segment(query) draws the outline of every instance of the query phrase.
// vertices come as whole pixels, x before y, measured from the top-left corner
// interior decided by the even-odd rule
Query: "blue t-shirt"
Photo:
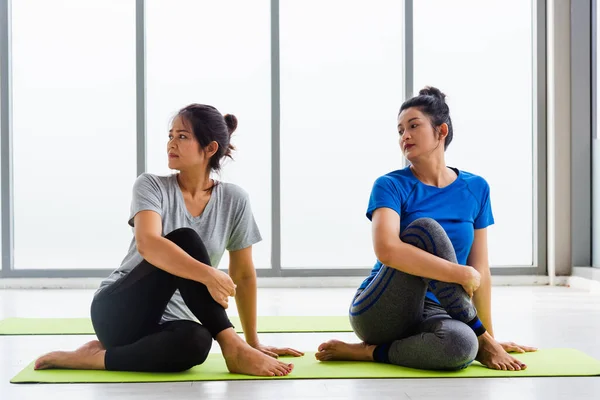
[[[479,176],[452,168],[458,175],[455,181],[443,188],[427,185],[419,181],[412,172],[409,166],[400,170],[394,171],[380,177],[376,180],[372,189],[366,214],[370,221],[373,213],[378,208],[386,207],[396,211],[400,216],[400,234],[412,222],[418,218],[427,217],[436,220],[445,230],[455,249],[458,264],[465,265],[473,243],[475,229],[486,228],[494,223],[490,199],[490,188],[485,179]],[[363,289],[370,283],[382,266],[381,262],[377,261],[369,277],[359,287]],[[433,295],[428,291],[427,296],[437,301]]]

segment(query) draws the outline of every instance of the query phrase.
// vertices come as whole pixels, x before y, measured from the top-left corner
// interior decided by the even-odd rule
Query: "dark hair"
[[[445,101],[446,95],[438,89],[434,87],[427,86],[420,90],[418,95],[404,102],[401,107],[399,113],[409,108],[415,107],[428,116],[434,129],[444,123],[448,124],[448,133],[445,139],[444,148],[445,150],[449,145],[453,138],[453,129],[448,106]]]
[[[230,138],[237,127],[237,118],[231,114],[222,115],[215,107],[209,105],[197,104],[192,104],[183,108],[177,113],[176,117],[178,116],[191,125],[191,130],[199,143],[201,148],[204,148],[214,141],[218,143],[218,150],[211,158],[209,162],[209,167],[215,171],[219,171],[221,167],[221,159],[224,157],[232,158],[231,153],[235,148],[230,142]]]

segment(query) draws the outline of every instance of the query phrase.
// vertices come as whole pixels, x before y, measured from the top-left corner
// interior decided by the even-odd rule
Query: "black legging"
[[[233,326],[229,320],[224,308],[215,301],[204,284],[172,275],[156,267],[144,260],[126,275],[103,290],[94,299],[91,306],[91,318],[97,337],[106,349],[105,366],[106,370],[154,372],[177,372],[186,370],[205,361],[212,345],[212,339],[220,332]],[[198,234],[190,228],[181,228],[165,236],[197,260],[210,266],[210,260],[206,249]],[[170,299],[178,288],[187,306],[202,324],[186,320],[172,321],[160,324],[161,318]]]

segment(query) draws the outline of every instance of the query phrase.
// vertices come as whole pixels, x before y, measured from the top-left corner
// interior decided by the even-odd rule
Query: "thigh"
[[[93,325],[98,338],[105,347],[119,346],[132,343],[156,330],[166,307],[176,289],[175,277],[157,268],[145,261],[143,261],[123,277],[96,295],[92,302],[91,309],[91,316]]]
[[[350,308],[350,321],[354,331],[360,339],[370,344],[386,343],[400,338],[409,334],[422,319],[423,308],[426,290],[426,286],[422,278],[405,273],[383,265],[376,277],[364,290],[356,295]]]

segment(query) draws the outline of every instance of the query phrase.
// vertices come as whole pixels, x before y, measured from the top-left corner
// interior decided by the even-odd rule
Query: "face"
[[[193,133],[190,124],[179,116],[173,120],[172,126],[169,132],[167,147],[168,157],[168,165],[170,169],[179,170],[179,171],[191,168],[195,169],[200,168],[207,168],[210,158],[216,151],[216,142],[211,143],[203,150]]]
[[[400,113],[398,120],[399,141],[402,152],[407,159],[412,162],[422,156],[429,156],[441,152],[443,155],[444,147],[444,141],[447,134],[447,126],[445,123],[437,129],[439,134],[434,129],[428,116],[416,108],[408,108]]]

